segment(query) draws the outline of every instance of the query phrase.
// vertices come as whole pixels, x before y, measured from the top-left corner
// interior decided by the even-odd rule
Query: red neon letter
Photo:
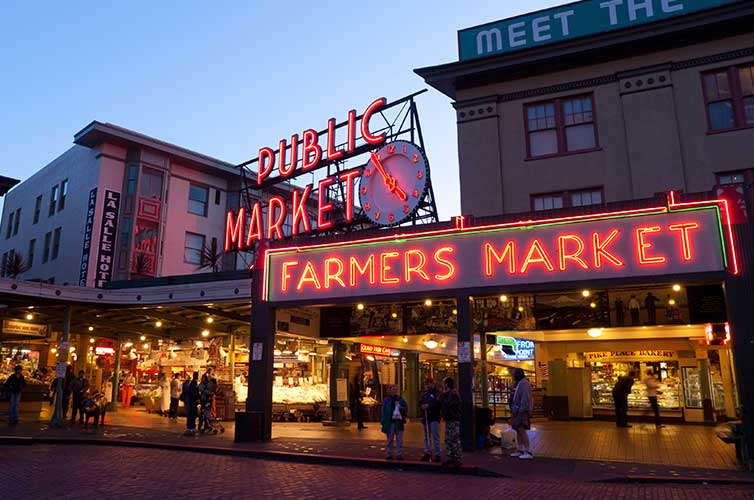
[[[346,285],[344,281],[341,277],[344,271],[344,263],[341,259],[334,257],[325,259],[324,264],[325,271],[324,274],[324,280],[325,288],[329,290],[331,281],[336,281],[342,288],[346,288]],[[332,273],[330,264],[336,264],[336,271]]]
[[[298,188],[293,190],[292,203],[293,218],[292,219],[292,235],[297,235],[298,233],[299,222],[303,223],[303,233],[308,233],[311,229],[308,212],[306,209],[307,200],[312,188],[311,183],[305,187],[303,193],[299,196]]]
[[[305,283],[311,283],[317,290],[321,290],[321,283],[318,277],[315,269],[311,261],[307,261],[306,265],[297,285],[297,291],[301,291]]]
[[[526,257],[525,258],[521,270],[521,274],[526,274],[529,266],[535,263],[541,263],[545,265],[546,269],[550,272],[554,271],[554,267],[551,261],[547,255],[541,243],[538,239],[534,239],[531,244]],[[538,257],[534,257],[535,251],[538,255]]]
[[[339,149],[335,150],[335,127],[336,123],[335,118],[330,118],[328,121],[328,129],[327,152],[327,160],[335,160],[342,156],[343,156],[344,152]]]
[[[291,175],[295,169],[298,159],[297,160],[298,146],[298,135],[293,135],[291,139],[291,159],[290,164],[286,166],[287,153],[286,152],[287,144],[285,139],[281,140],[279,146],[278,171],[282,177],[287,177]]]
[[[369,122],[373,113],[377,111],[377,109],[383,107],[386,103],[386,98],[379,98],[371,103],[364,112],[361,122],[361,135],[365,142],[372,145],[379,144],[385,140],[385,133],[375,136],[370,133],[369,126]]]
[[[238,250],[243,250],[243,242],[245,218],[245,207],[240,207],[234,223],[232,210],[227,212],[226,221],[226,233],[224,249],[226,253],[230,251],[232,247]]]
[[[613,229],[602,242],[599,232],[594,232],[592,235],[593,244],[594,266],[597,269],[601,269],[603,266],[602,258],[608,261],[617,267],[622,267],[625,265],[623,261],[614,254],[610,252],[607,248],[620,233],[619,229]]]
[[[687,262],[691,261],[693,257],[692,248],[689,235],[689,231],[699,229],[700,225],[697,223],[680,223],[680,224],[669,225],[669,230],[675,232],[679,232],[680,234],[682,248],[683,260]]]
[[[381,269],[380,276],[380,280],[381,284],[395,284],[400,282],[400,279],[396,277],[389,277],[387,272],[393,268],[386,262],[390,259],[395,258],[399,256],[399,252],[386,252],[381,254],[380,255]]]
[[[356,287],[356,277],[357,273],[362,276],[369,272],[369,285],[375,285],[375,259],[374,254],[370,254],[363,267],[360,265],[356,257],[352,256],[349,258],[350,282],[351,287]]]
[[[360,176],[360,172],[357,168],[343,173],[339,175],[339,180],[346,183],[346,195],[345,218],[346,222],[348,223],[352,222],[353,218],[354,197],[353,186],[353,180]]]
[[[558,237],[558,245],[559,267],[561,271],[566,271],[566,261],[571,260],[584,269],[588,269],[588,264],[581,258],[581,254],[585,251],[585,244],[582,238],[576,235],[564,235]],[[571,241],[575,242],[577,246],[575,252],[568,252],[566,249],[566,241]]]
[[[273,150],[268,147],[265,147],[260,149],[258,157],[258,185],[261,185],[264,179],[269,175],[272,170],[275,160],[275,154]]]
[[[636,228],[636,239],[639,261],[641,265],[660,264],[665,263],[667,259],[663,256],[649,257],[647,254],[647,250],[652,249],[653,243],[645,241],[644,235],[647,233],[654,233],[662,231],[660,226],[648,226],[646,227],[640,227]]]
[[[291,267],[297,266],[300,264],[296,261],[287,261],[282,263],[281,268],[282,275],[281,278],[281,292],[288,292],[288,282],[292,277],[288,270]]]
[[[493,276],[493,264],[492,259],[494,258],[498,264],[502,264],[507,257],[509,259],[508,268],[508,273],[513,276],[516,272],[515,253],[515,242],[511,240],[506,243],[506,244],[501,254],[498,254],[492,244],[487,241],[484,245],[484,253],[485,275],[489,277]]]
[[[317,132],[311,129],[309,129],[304,132],[303,137],[302,164],[302,170],[305,171],[312,169],[320,162],[322,154],[322,150],[318,143],[318,136]]]
[[[348,125],[347,146],[347,150],[350,155],[355,149],[355,144],[356,138],[355,139],[356,116],[356,111],[351,109],[348,113]]]
[[[285,219],[285,215],[286,209],[284,201],[282,197],[276,195],[270,197],[268,205],[268,218],[267,239],[273,239],[273,233],[279,239],[283,239],[283,233],[281,227]]]
[[[453,262],[442,257],[442,253],[453,253],[455,249],[449,246],[447,247],[442,247],[435,251],[434,256],[433,256],[436,263],[440,264],[446,268],[446,274],[435,274],[435,279],[439,281],[445,281],[450,280],[456,275],[456,270]]]
[[[253,204],[252,211],[250,218],[250,223],[246,241],[246,248],[251,248],[253,241],[257,240],[261,241],[263,230],[261,214],[261,203],[258,201]]]
[[[327,177],[327,178],[320,180],[318,186],[318,210],[317,229],[322,230],[327,229],[333,226],[333,221],[325,219],[325,214],[333,209],[333,203],[324,203],[327,198],[327,187],[331,185],[336,181],[331,177]]]
[[[412,275],[415,274],[424,281],[430,281],[430,278],[424,270],[427,262],[426,254],[421,250],[416,249],[414,250],[407,250],[404,254],[404,275],[406,283],[410,283],[412,279]],[[418,261],[414,266],[411,262],[413,254],[414,255],[418,256]]]

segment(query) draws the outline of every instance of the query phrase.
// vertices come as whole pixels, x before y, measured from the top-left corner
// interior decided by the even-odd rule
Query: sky
[[[373,99],[384,96],[390,101],[427,87],[412,69],[456,61],[458,29],[565,3],[561,1],[463,0],[406,0],[399,2],[356,2],[352,0],[286,1],[131,1],[125,2],[4,0],[0,10],[0,174],[24,180],[72,146],[73,135],[93,120],[113,123],[235,164],[256,157],[258,150],[308,128],[323,129],[331,116],[344,120],[349,109],[363,110]],[[432,88],[417,101],[441,221],[460,213],[455,113],[448,98]]]

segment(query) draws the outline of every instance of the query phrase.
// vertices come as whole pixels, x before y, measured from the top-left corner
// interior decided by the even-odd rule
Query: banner
[[[648,361],[669,361],[678,359],[677,353],[673,351],[663,350],[637,350],[635,351],[616,351],[594,352],[585,352],[584,357],[586,362],[625,362]]]
[[[120,193],[113,191],[105,190],[105,195],[100,234],[98,245],[98,253],[96,263],[97,267],[95,275],[95,287],[101,288],[112,279],[114,263],[115,247],[115,242],[117,233],[120,199]]]
[[[79,286],[86,286],[90,254],[92,236],[96,206],[97,189],[96,187],[91,190],[89,195],[86,220],[84,232],[82,254],[80,270]]]
[[[24,322],[22,321],[5,319],[2,323],[2,332],[7,335],[19,335],[37,337],[46,337],[47,333],[47,325]]]

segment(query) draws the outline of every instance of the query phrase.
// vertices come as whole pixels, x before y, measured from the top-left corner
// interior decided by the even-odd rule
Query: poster
[[[348,402],[348,378],[337,378],[336,381],[337,402]]]
[[[261,342],[254,342],[252,345],[252,361],[260,361],[262,360],[263,352],[263,343]]]
[[[458,344],[458,350],[457,348],[458,356],[458,363],[467,363],[471,362],[471,343],[468,341],[459,341]]]

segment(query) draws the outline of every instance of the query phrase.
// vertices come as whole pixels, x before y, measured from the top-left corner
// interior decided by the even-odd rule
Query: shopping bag
[[[511,449],[516,447],[516,431],[511,428],[507,428],[501,432],[500,436],[501,440],[501,447],[504,449]]]

